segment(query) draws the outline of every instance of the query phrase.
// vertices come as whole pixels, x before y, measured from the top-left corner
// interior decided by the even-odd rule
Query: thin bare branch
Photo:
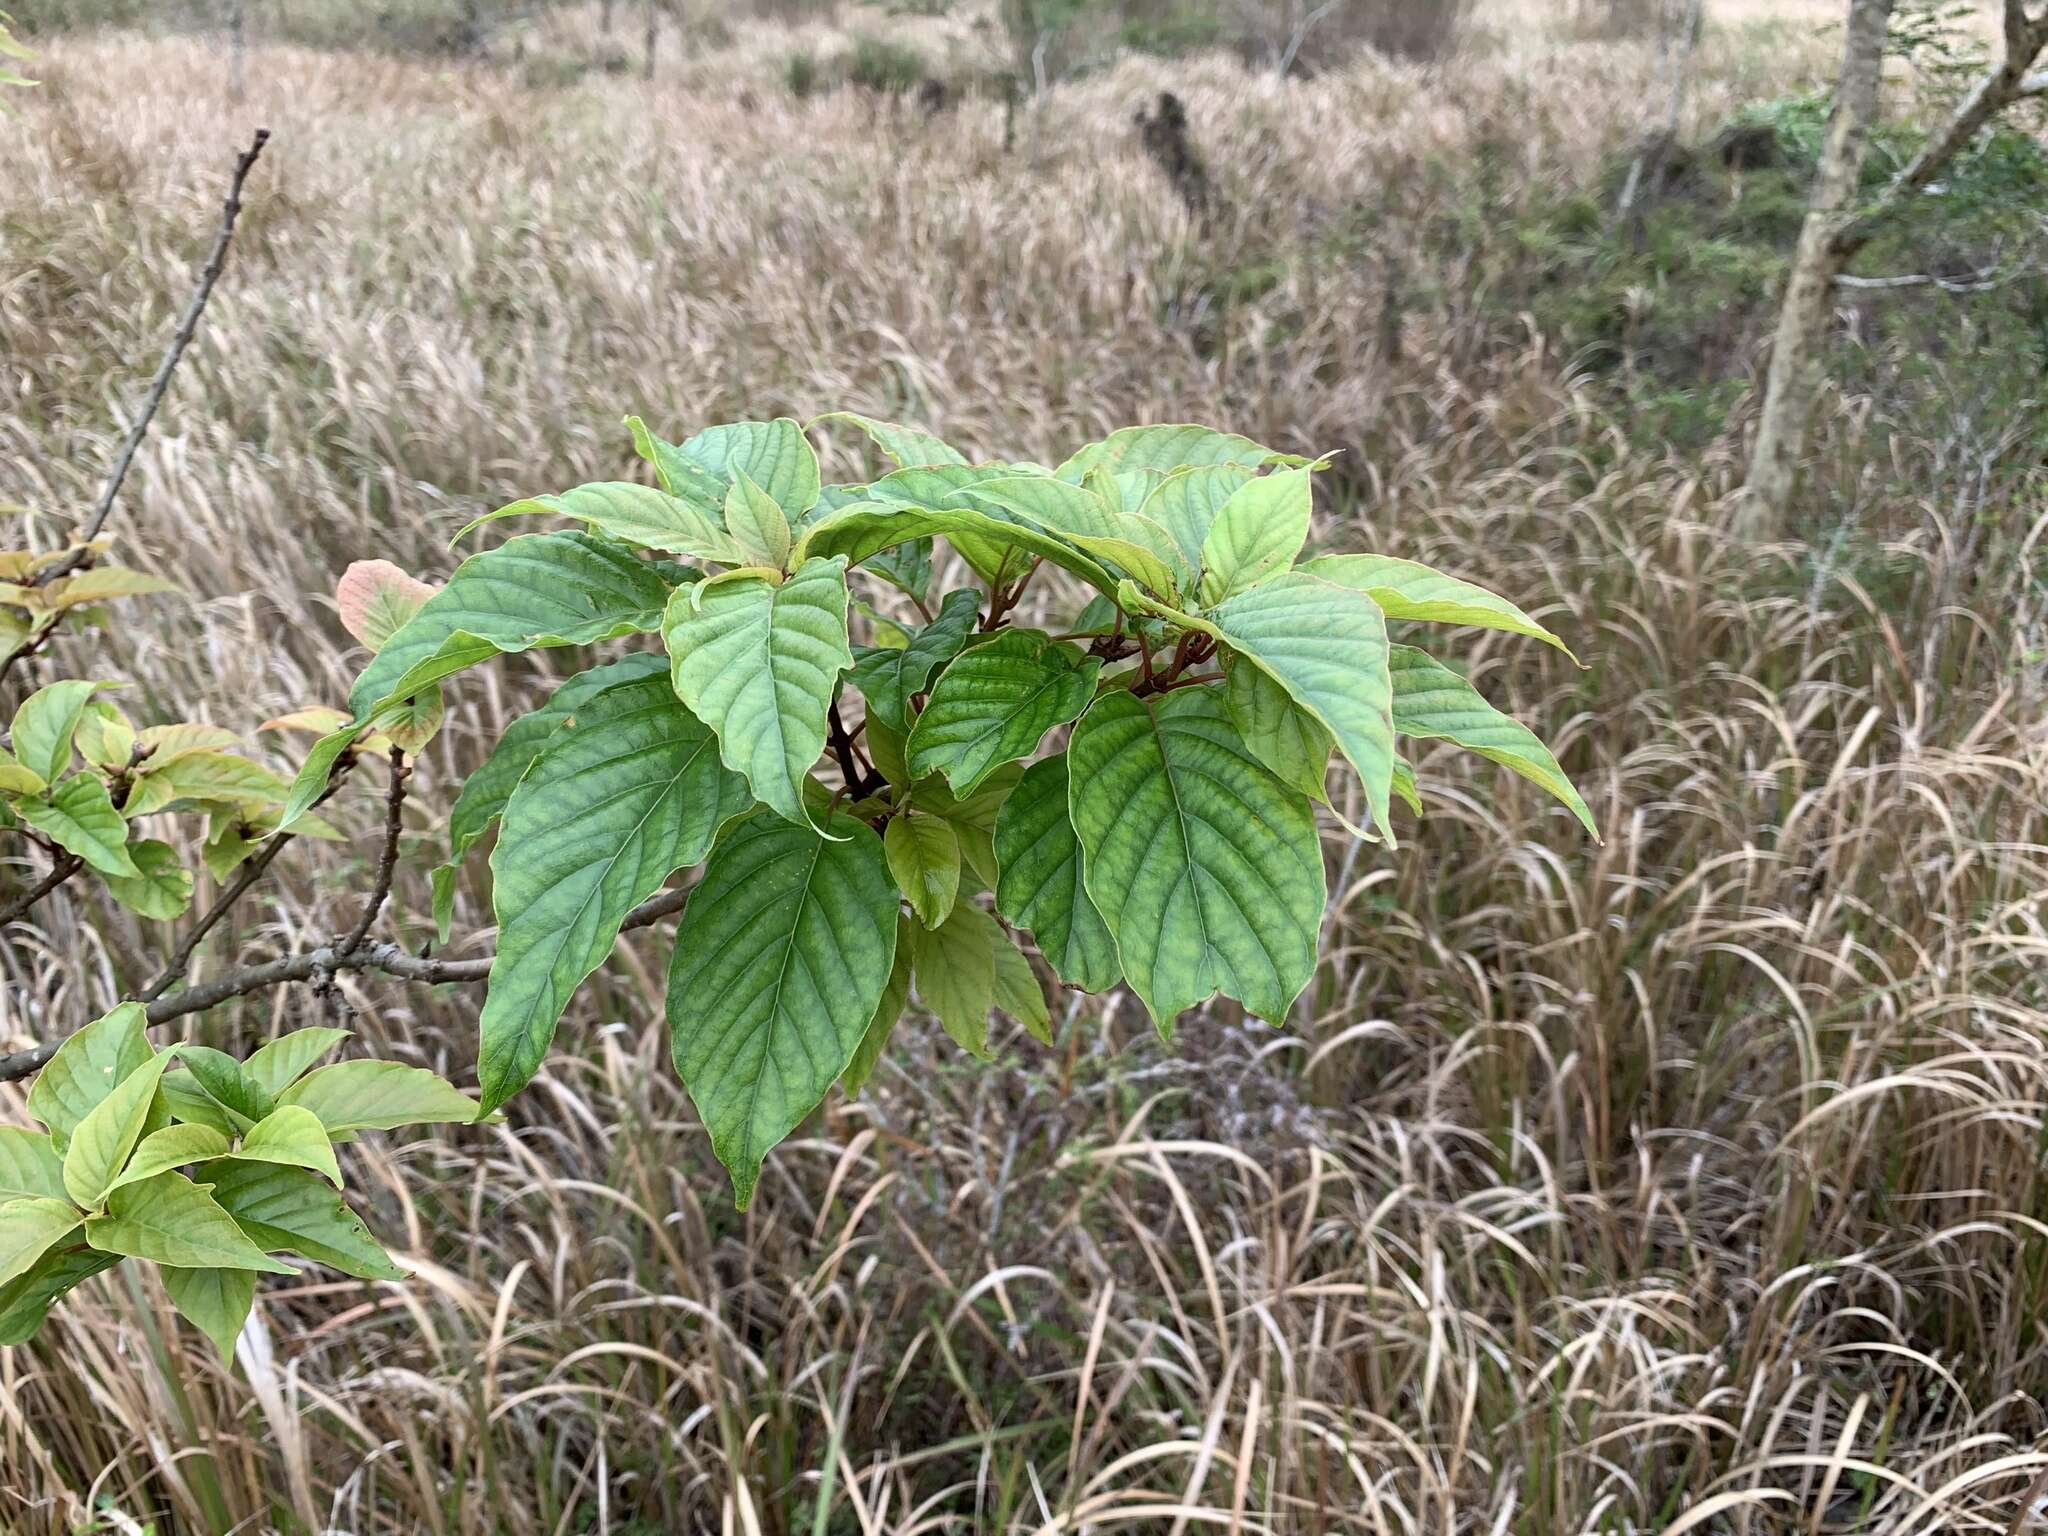
[[[390,773],[386,801],[386,832],[373,888],[357,924],[340,948],[341,957],[352,955],[363,943],[389,895],[395,874],[403,821],[403,806],[410,770],[400,747],[392,745],[389,756]]]
[[[67,852],[58,856],[49,874],[41,881],[0,907],[0,926],[16,920],[83,868],[84,860]]]

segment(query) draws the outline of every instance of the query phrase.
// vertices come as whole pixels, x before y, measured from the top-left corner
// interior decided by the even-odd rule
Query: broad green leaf
[[[1375,824],[1393,847],[1389,802],[1393,754],[1393,721],[1384,620],[1375,604],[1363,594],[1301,572],[1282,572],[1235,596],[1210,612],[1207,618],[1230,646],[1266,670],[1298,704],[1326,727],[1359,776]]]
[[[932,510],[962,510],[985,516],[967,494],[976,486],[1018,474],[1018,467],[1002,464],[968,465],[943,464],[900,469],[867,485],[863,496],[867,502]],[[1032,551],[1001,535],[1004,519],[996,517],[993,528],[964,524],[944,532],[969,565],[992,589],[1023,573],[1029,566]],[[1069,548],[1060,541],[1050,540],[1048,548]],[[1031,531],[1042,538],[1042,532],[1031,524]]]
[[[959,839],[950,822],[934,816],[910,814],[894,817],[885,828],[884,842],[888,865],[897,885],[925,927],[934,928],[945,922],[958,894],[962,866]]]
[[[44,1255],[80,1225],[84,1215],[66,1199],[30,1198],[0,1203],[0,1287],[26,1274]]]
[[[870,716],[865,734],[865,744],[874,767],[881,772],[891,785],[902,787],[910,785],[910,777],[907,763],[905,735],[877,717]]]
[[[1051,1016],[1043,986],[1028,957],[1000,932],[994,951],[995,967],[995,1007],[1015,1020],[1036,1040],[1043,1044],[1051,1044]]]
[[[889,977],[875,1013],[853,1057],[841,1075],[841,1086],[849,1095],[858,1093],[871,1076],[895,1027],[908,1003],[911,981],[912,933],[915,925],[909,917],[899,915],[897,943]]]
[[[289,786],[269,768],[233,753],[202,751],[176,755],[158,767],[153,760],[136,776],[125,810],[130,817],[155,813],[182,801],[225,803],[253,811],[281,804]]]
[[[1002,518],[970,507],[942,508],[864,503],[851,506],[809,525],[798,542],[796,561],[842,555],[854,566],[886,550],[910,541],[933,536],[945,537],[981,577],[993,584],[1020,574],[1033,555],[1042,558],[1107,592],[1116,591],[1116,577],[1098,560],[1037,525]]]
[[[291,784],[276,830],[281,831],[292,828],[302,820],[325,792],[338,761],[354,744],[361,729],[352,722],[320,738],[309,751],[306,759]],[[227,852],[240,853],[240,849],[228,845]]]
[[[723,762],[746,778],[756,796],[787,820],[810,825],[801,797],[805,777],[822,752],[837,678],[854,664],[847,637],[847,592],[843,559],[811,561],[780,585],[748,575],[677,591],[663,625],[676,693],[716,734]]]
[[[482,1109],[496,1109],[538,1071],[572,992],[611,954],[624,918],[677,870],[702,861],[720,827],[754,803],[745,780],[721,764],[717,739],[680,701],[666,676],[654,675],[615,685],[584,700],[512,793],[491,863],[499,938],[480,1021]]]
[[[12,754],[0,748],[0,794],[11,796],[38,794],[47,787],[47,782],[38,774],[30,770],[13,758]]]
[[[85,1280],[120,1263],[119,1256],[100,1253],[87,1247],[50,1252],[14,1281],[0,1287],[0,1347],[23,1343],[37,1332],[53,1303]]]
[[[106,783],[93,773],[81,772],[64,779],[43,795],[15,801],[15,814],[102,875],[140,879],[142,874],[126,847],[128,824],[112,803]]]
[[[1099,698],[1076,727],[1069,750],[1071,815],[1084,852],[1086,889],[1116,941],[1123,972],[1163,1033],[1179,1013],[1221,991],[1263,1018],[1279,1021],[1313,974],[1325,893],[1323,865],[1311,805],[1260,766],[1237,734],[1213,688],[1190,688],[1143,699],[1118,691]]]
[[[994,1006],[997,975],[996,946],[1009,944],[991,915],[969,902],[958,903],[944,924],[934,930],[916,929],[912,932],[913,954],[912,979],[918,999],[937,1017],[949,1036],[962,1048],[979,1057],[987,1058],[989,1015]]]
[[[720,523],[715,504],[629,482],[600,482],[580,486],[564,492],[521,499],[474,520],[458,533],[457,540],[484,524],[519,516],[556,516],[580,522],[593,531],[628,544],[726,564],[744,564],[741,550]]]
[[[393,637],[352,685],[349,708],[360,723],[380,706],[406,696],[489,656],[543,646],[582,645],[657,628],[670,589],[661,566],[639,558],[619,543],[575,530],[521,535],[464,561],[418,615]]]
[[[941,772],[957,793],[971,793],[995,766],[1030,754],[1047,731],[1076,718],[1088,706],[1102,662],[1070,644],[1050,641],[1041,631],[1011,630],[961,653],[940,677],[908,737],[909,768],[914,778]]]
[[[365,1280],[396,1280],[405,1276],[333,1187],[307,1169],[252,1161],[224,1160],[203,1166],[200,1174],[211,1186],[212,1195],[254,1242],[268,1250],[290,1249],[317,1263]]]
[[[1560,638],[1507,600],[1483,588],[1415,562],[1376,555],[1330,555],[1303,562],[1302,571],[1367,594],[1389,619],[1452,624],[1501,630],[1544,641],[1576,660]]]
[[[79,1207],[96,1208],[142,1138],[161,1075],[174,1058],[171,1050],[157,1055],[126,1077],[82,1119],[71,1134],[64,1158],[63,1175],[67,1194]]]
[[[177,1311],[211,1340],[224,1361],[232,1358],[235,1344],[252,1308],[257,1287],[255,1273],[244,1269],[212,1268],[200,1269],[165,1266],[159,1270],[167,1293]]]
[[[284,1104],[253,1126],[244,1136],[232,1155],[236,1159],[307,1168],[323,1176],[338,1189],[343,1182],[327,1131],[319,1118],[310,1110],[300,1105]]]
[[[1136,511],[1167,529],[1190,567],[1200,569],[1204,544],[1218,513],[1232,495],[1253,478],[1253,471],[1236,463],[1183,468],[1159,476]]]
[[[820,496],[821,484],[816,456],[799,423],[788,417],[766,422],[744,422],[712,427],[681,444],[680,454],[712,474],[720,484],[720,496],[743,473],[780,506],[791,523],[799,522]]]
[[[66,1197],[62,1180],[62,1161],[49,1134],[13,1127],[0,1127],[0,1203],[21,1199]]]
[[[81,716],[73,738],[74,748],[89,762],[107,772],[127,767],[140,738],[123,712],[109,700],[96,698],[89,701]],[[10,754],[4,761],[14,761]],[[220,732],[231,739],[230,733]]]
[[[36,690],[20,705],[13,719],[10,735],[11,751],[21,764],[47,782],[55,782],[71,762],[74,736],[91,696],[103,683],[66,679]]]
[[[1169,533],[1157,523],[1118,511],[1092,490],[1042,475],[1012,477],[981,482],[963,493],[971,503],[1054,533],[1088,554],[1117,567],[1157,594],[1169,597],[1189,584],[1191,573]]]
[[[235,1116],[210,1096],[189,1069],[166,1072],[159,1086],[160,1096],[176,1121],[210,1128],[228,1137],[238,1134],[252,1122],[245,1117]]]
[[[123,1003],[67,1038],[40,1071],[27,1096],[27,1111],[52,1133],[60,1150],[78,1125],[127,1076],[148,1064],[155,1054],[144,1032],[146,1015],[140,1003]]]
[[[184,1268],[223,1267],[284,1274],[296,1273],[291,1267],[268,1257],[238,1226],[234,1217],[204,1188],[178,1172],[166,1171],[145,1180],[119,1187],[108,1194],[107,1213],[86,1221],[87,1243],[101,1251]]]
[[[1419,817],[1425,813],[1411,766],[1398,756],[1394,759],[1391,793],[1405,804]]]
[[[1090,993],[1105,993],[1120,977],[1116,944],[1085,888],[1081,850],[1069,813],[1068,754],[1060,753],[1029,766],[1000,809],[994,828],[994,854],[1000,872],[995,888],[997,908],[1010,923],[1028,931],[1058,976]]]
[[[1201,558],[1201,598],[1212,606],[1291,566],[1306,540],[1311,520],[1311,469],[1299,468],[1262,476],[1244,485],[1219,510],[1205,538]]]
[[[171,921],[184,913],[190,906],[194,887],[193,876],[181,866],[176,850],[160,840],[143,839],[129,846],[129,855],[140,873],[138,878],[108,877],[107,886],[114,898],[143,917],[158,921]]]
[[[869,558],[863,567],[871,574],[880,577],[921,602],[928,600],[933,578],[932,554],[934,542],[928,536],[901,543]]]
[[[352,562],[336,585],[337,616],[348,633],[374,653],[381,649],[397,631],[410,621],[436,590],[433,585],[417,579],[387,559]]]
[[[899,904],[880,840],[865,824],[843,815],[833,817],[827,835],[768,816],[743,821],[714,851],[679,927],[669,977],[668,1008],[673,1058],[722,1161],[732,1174],[738,1206],[749,1203],[764,1155],[808,1115],[852,1060],[878,1008],[895,956]]]
[[[1296,704],[1284,686],[1254,662],[1236,655],[1226,657],[1224,699],[1232,720],[1252,754],[1284,784],[1327,804],[1326,773],[1335,739],[1321,721]]]
[[[632,435],[636,452],[655,469],[664,489],[671,494],[714,508],[722,504],[727,482],[694,460],[685,456],[680,448],[654,435],[639,416],[628,416],[624,420]]]
[[[905,468],[934,465],[964,465],[968,462],[964,456],[935,436],[918,429],[845,411],[837,411],[818,416],[811,425],[842,421],[855,426],[898,466]]]
[[[221,1051],[208,1047],[188,1045],[180,1048],[182,1062],[209,1096],[245,1124],[251,1124],[269,1114],[275,1106],[274,1098],[248,1076],[241,1063]]]
[[[389,1061],[353,1060],[317,1068],[276,1094],[278,1105],[297,1104],[315,1112],[331,1137],[355,1130],[387,1130],[410,1124],[442,1123],[467,1124],[478,1118],[478,1105],[443,1079],[424,1069]]]
[[[1305,462],[1297,456],[1277,453],[1241,436],[1194,424],[1172,424],[1125,428],[1079,450],[1057,469],[1058,478],[1077,482],[1091,470],[1103,469],[1118,473],[1145,470],[1168,472],[1182,467],[1239,464],[1255,469],[1271,463],[1298,464]]]
[[[195,723],[176,723],[145,727],[135,735],[135,740],[145,749],[147,763],[154,768],[176,759],[197,753],[226,751],[241,746],[241,740],[235,733],[221,728]],[[118,763],[125,763],[128,753],[122,750]]]
[[[217,1129],[203,1124],[178,1123],[167,1126],[143,1137],[129,1160],[109,1187],[116,1187],[150,1178],[161,1172],[216,1157],[226,1152],[230,1144],[228,1137]]]
[[[742,470],[738,470],[724,502],[725,525],[741,558],[729,563],[744,565],[758,565],[780,570],[786,566],[791,548],[791,532],[787,513]]]
[[[275,1096],[351,1035],[351,1031],[343,1028],[319,1026],[298,1029],[265,1044],[250,1055],[242,1065],[244,1075],[265,1093]]]
[[[914,632],[905,647],[857,647],[852,679],[865,700],[871,721],[879,718],[900,734],[908,729],[907,708],[912,697],[925,690],[934,672],[958,655],[971,636],[979,613],[979,598],[972,590],[963,589],[948,593],[933,621]]]
[[[1511,769],[1561,800],[1597,840],[1600,833],[1590,811],[1549,750],[1528,728],[1494,708],[1466,680],[1413,646],[1392,646],[1390,665],[1393,688],[1393,724],[1401,735],[1447,740]]]
[[[956,794],[940,777],[929,778],[914,786],[910,804],[949,820],[960,840],[964,867],[981,883],[973,888],[962,886],[971,894],[980,889],[992,889],[998,875],[992,836],[1000,809],[1022,777],[1023,765],[1014,761],[997,765],[973,791]]]
[[[116,566],[99,566],[59,580],[41,589],[43,602],[49,609],[60,612],[87,605],[130,597],[180,591],[176,584],[159,575]]]

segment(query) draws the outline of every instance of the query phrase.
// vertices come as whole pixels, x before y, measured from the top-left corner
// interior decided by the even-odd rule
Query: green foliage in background
[[[1059,466],[975,463],[925,432],[840,412],[894,467],[866,484],[824,485],[806,427],[790,419],[715,426],[677,445],[628,420],[658,485],[604,482],[517,502],[481,522],[540,516],[577,526],[519,534],[468,559],[389,637],[353,689],[350,718],[315,747],[281,817],[294,826],[362,735],[406,724],[464,667],[531,647],[628,640],[626,656],[577,675],[506,736],[462,793],[439,891],[493,819],[502,823],[490,863],[500,940],[480,1025],[483,1109],[495,1109],[532,1079],[574,989],[606,960],[628,916],[679,871],[702,866],[673,947],[667,997],[673,1056],[744,1207],[766,1156],[841,1081],[864,1080],[913,994],[969,1052],[984,1052],[993,1010],[1049,1038],[1047,979],[1092,992],[1128,983],[1165,1034],[1180,1013],[1220,993],[1279,1020],[1313,976],[1326,889],[1315,818],[1333,756],[1360,780],[1370,833],[1392,844],[1391,800],[1415,798],[1401,737],[1453,740],[1542,785],[1591,830],[1592,816],[1547,749],[1448,667],[1389,635],[1388,623],[1478,625],[1562,643],[1505,598],[1409,561],[1308,554],[1316,465],[1205,426],[1138,427],[1081,448]],[[1034,583],[1071,616],[1048,629],[1013,619]],[[942,542],[976,584],[936,590]],[[882,618],[891,594],[922,622]]]

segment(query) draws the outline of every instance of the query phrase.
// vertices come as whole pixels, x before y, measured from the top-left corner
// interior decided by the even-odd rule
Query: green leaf
[[[561,493],[520,499],[472,521],[456,535],[458,541],[480,526],[515,516],[552,515],[580,522],[595,532],[632,545],[728,564],[743,564],[740,550],[719,522],[715,504],[628,482],[600,482],[580,486]]]
[[[71,763],[74,737],[91,696],[103,684],[93,681],[63,680],[38,689],[23,702],[13,718],[10,737],[13,754],[23,766],[47,782],[55,782]]]
[[[908,917],[899,915],[896,948],[889,977],[875,1013],[853,1057],[841,1075],[841,1086],[849,1095],[858,1093],[871,1076],[899,1019],[907,1006],[911,983],[911,964],[914,924]]]
[[[49,1253],[14,1281],[0,1287],[0,1347],[23,1343],[38,1331],[52,1305],[81,1282],[121,1262],[118,1256],[99,1253],[87,1247]]]
[[[316,1114],[301,1105],[284,1104],[253,1126],[243,1137],[240,1145],[231,1155],[237,1159],[307,1168],[326,1177],[338,1190],[343,1182],[327,1130]]]
[[[0,1203],[0,1285],[5,1285],[27,1273],[48,1251],[78,1227],[85,1218],[68,1200],[32,1197]]]
[[[160,1078],[174,1056],[167,1050],[128,1075],[81,1120],[71,1135],[64,1157],[63,1176],[67,1194],[78,1206],[95,1209],[143,1136]]]
[[[256,1276],[248,1270],[215,1268],[199,1269],[164,1266],[160,1272],[167,1293],[177,1311],[212,1340],[223,1361],[232,1359],[235,1343],[252,1308],[257,1287]]]
[[[833,559],[808,562],[780,586],[754,576],[733,577],[678,591],[662,627],[670,655],[675,693],[716,733],[723,762],[747,778],[755,795],[788,821],[810,825],[801,797],[805,777],[822,752],[837,678],[854,664],[847,638],[847,593],[844,561]]]
[[[338,761],[353,746],[360,731],[360,726],[349,724],[320,738],[309,751],[306,759],[292,782],[275,831],[284,831],[302,820],[325,792]],[[236,845],[240,838],[223,839],[223,856],[240,852]]]
[[[1030,765],[1000,809],[994,828],[994,854],[1000,872],[995,888],[997,908],[1011,924],[1029,931],[1058,976],[1090,993],[1105,993],[1121,976],[1115,942],[1086,890],[1080,845],[1069,815],[1068,753],[1060,753]]]
[[[997,974],[996,949],[1008,943],[992,916],[971,903],[959,903],[943,925],[934,930],[913,929],[913,983],[917,995],[958,1045],[976,1056],[987,1058],[989,1014],[994,1005]]]
[[[354,561],[338,580],[335,593],[337,616],[348,633],[375,654],[406,623],[412,619],[436,589],[430,584],[419,580],[389,560]]]
[[[266,1094],[275,1096],[351,1035],[351,1030],[333,1027],[307,1027],[288,1033],[256,1049],[241,1066],[244,1076]]]
[[[840,841],[771,817],[745,820],[715,849],[679,927],[669,976],[668,1009],[674,1062],[733,1181],[738,1206],[748,1204],[765,1154],[803,1120],[850,1062],[874,1018],[893,964],[899,903],[879,838],[862,822],[839,814],[828,829]]]
[[[906,541],[869,558],[865,565],[866,571],[887,581],[921,602],[928,600],[933,577],[932,557],[933,541],[927,537]]]
[[[80,1122],[127,1077],[150,1062],[155,1054],[144,1032],[146,1015],[140,1003],[124,1003],[67,1038],[40,1071],[27,1097],[27,1110],[52,1133],[61,1149]]]
[[[786,565],[791,549],[791,532],[787,513],[741,469],[727,494],[724,505],[725,523],[741,558],[728,562],[741,565],[758,565],[780,570]]]
[[[13,1127],[0,1127],[0,1203],[21,1199],[66,1197],[62,1179],[62,1161],[49,1134]]]
[[[208,1094],[189,1070],[174,1070],[166,1073],[159,1085],[159,1095],[177,1122],[208,1127],[227,1137],[237,1134],[251,1123],[247,1118],[234,1116]]]
[[[909,769],[915,779],[941,772],[958,793],[970,793],[998,765],[1030,754],[1047,731],[1080,716],[1092,696],[1101,661],[1037,631],[1009,630],[960,654],[940,677],[908,738]]]
[[[1252,480],[1237,491],[1218,512],[1203,542],[1201,594],[1204,603],[1216,604],[1291,566],[1307,538],[1312,512],[1310,468],[1281,471]]]
[[[1313,974],[1325,896],[1323,864],[1311,807],[1260,765],[1235,731],[1214,689],[1192,688],[1143,699],[1121,691],[1103,695],[1076,727],[1070,747],[1070,811],[1083,849],[1087,891],[1116,940],[1123,972],[1163,1032],[1180,1012],[1221,991],[1263,1018],[1279,1021]]]
[[[306,1169],[251,1161],[225,1160],[206,1165],[201,1171],[217,1201],[254,1242],[269,1250],[292,1250],[313,1261],[361,1279],[392,1280],[404,1278],[406,1271],[397,1266],[331,1185]]]
[[[624,918],[675,871],[703,860],[719,827],[754,803],[745,780],[722,765],[713,732],[679,702],[666,676],[656,675],[618,684],[584,700],[511,795],[492,862],[494,904],[500,935],[480,1021],[483,1110],[493,1110],[529,1081],[540,1066],[571,994],[611,954]]]
[[[1392,646],[1393,723],[1402,735],[1447,740],[1511,769],[1561,800],[1597,840],[1599,831],[1590,811],[1549,750],[1528,728],[1494,708],[1466,680],[1413,646]]]
[[[47,787],[47,783],[42,777],[23,766],[0,747],[0,795],[13,796],[38,794]]]
[[[1191,573],[1167,530],[1155,523],[1117,510],[1094,491],[1043,475],[1023,475],[981,482],[963,493],[972,504],[993,510],[1015,521],[1035,525],[1059,536],[1091,556],[1114,565],[1157,594],[1170,596],[1189,583]]]
[[[143,876],[126,847],[128,826],[120,811],[113,806],[106,783],[91,772],[80,772],[58,783],[46,795],[18,800],[13,808],[21,820],[41,831],[62,848],[82,859],[87,866],[106,876],[139,879]]]
[[[999,764],[971,793],[957,794],[938,777],[914,785],[910,803],[914,807],[948,819],[960,840],[964,866],[982,883],[973,890],[992,888],[998,876],[992,836],[1002,806],[1021,778],[1024,769],[1018,762]]]
[[[894,817],[885,828],[884,844],[891,875],[925,927],[934,928],[945,922],[954,905],[960,884],[961,854],[959,840],[950,823],[938,817],[911,814]]]
[[[709,428],[681,444],[680,454],[717,478],[722,492],[744,474],[780,506],[791,523],[797,523],[819,498],[821,486],[817,458],[799,423],[787,417],[767,422],[743,422]]]
[[[655,469],[664,489],[671,494],[710,507],[721,506],[727,482],[684,454],[681,449],[654,435],[639,416],[628,416],[624,419],[633,437],[636,452]]]
[[[178,1172],[166,1171],[145,1180],[119,1187],[109,1194],[107,1215],[92,1217],[86,1224],[87,1242],[101,1251],[184,1268],[233,1268],[283,1274],[296,1273],[291,1267],[266,1256],[207,1190]]]
[[[1266,670],[1298,704],[1331,732],[1337,746],[1360,776],[1374,823],[1393,846],[1389,801],[1393,754],[1393,721],[1384,619],[1370,597],[1301,572],[1282,572],[1211,610],[1208,618],[1231,647]]]
[[[228,1137],[217,1129],[203,1124],[180,1123],[167,1126],[143,1137],[129,1160],[109,1188],[144,1180],[164,1171],[207,1160],[225,1153],[230,1145]]]
[[[1252,754],[1284,784],[1327,804],[1326,773],[1335,739],[1321,721],[1296,704],[1286,688],[1254,662],[1236,654],[1225,657],[1225,701],[1230,717]]]
[[[1425,814],[1411,766],[1398,756],[1394,760],[1392,787],[1393,795],[1407,805],[1412,812],[1419,817]]]
[[[355,1130],[387,1130],[410,1124],[442,1123],[467,1124],[478,1118],[478,1105],[443,1079],[424,1069],[389,1061],[353,1060],[317,1068],[276,1095],[278,1105],[297,1104],[315,1112],[331,1137]]]
[[[905,736],[877,717],[870,716],[865,734],[867,751],[874,766],[892,786],[903,787],[910,784]]]
[[[965,588],[947,594],[934,620],[913,633],[905,647],[856,647],[853,681],[864,697],[871,721],[878,718],[900,734],[909,728],[907,714],[910,698],[926,689],[934,672],[957,656],[971,637],[979,612],[979,595]]]
[[[238,755],[215,751],[182,753],[157,766],[151,766],[138,774],[124,809],[129,816],[152,814],[182,801],[232,804],[246,810],[260,810],[277,805],[284,800],[289,786],[270,769]]]
[[[541,646],[582,645],[657,628],[671,587],[660,566],[639,558],[621,544],[576,530],[518,536],[462,562],[442,589],[378,653],[350,690],[350,709],[360,723],[379,707],[488,657]]]
[[[552,736],[582,705],[612,687],[668,674],[667,657],[648,652],[632,654],[579,673],[560,684],[542,707],[516,719],[504,729],[486,762],[465,780],[448,820],[451,865],[460,860],[502,814],[516,786],[545,750]]]
[[[995,1006],[1016,1021],[1036,1040],[1043,1044],[1051,1044],[1051,1016],[1043,986],[1028,957],[1006,936],[999,932],[994,951],[995,969]]]
[[[1101,469],[1119,473],[1146,470],[1166,472],[1185,467],[1234,464],[1256,469],[1270,463],[1301,464],[1300,457],[1277,453],[1241,436],[1198,425],[1170,424],[1125,428],[1079,450],[1055,471],[1060,479],[1077,482],[1091,470]]]
[[[209,1047],[185,1046],[180,1048],[181,1060],[210,1098],[239,1118],[242,1129],[269,1114],[275,1106],[273,1097],[248,1076],[241,1063],[224,1053]]]
[[[861,431],[898,466],[906,468],[935,465],[964,465],[968,462],[963,455],[936,437],[918,429],[845,411],[837,411],[818,416],[810,425],[841,421],[851,424]]]
[[[1559,637],[1511,603],[1490,591],[1415,562],[1376,555],[1331,555],[1302,563],[1301,571],[1367,594],[1389,619],[1451,624],[1500,630],[1542,640],[1577,661]]]
[[[1253,478],[1253,471],[1237,463],[1183,468],[1159,476],[1138,507],[1139,514],[1164,527],[1175,542],[1190,568],[1200,569],[1204,544],[1216,517],[1231,496]]]
[[[1116,590],[1116,579],[1100,561],[1037,525],[1004,518],[985,510],[863,503],[848,507],[810,524],[798,541],[796,561],[844,555],[850,567],[903,543],[932,536],[945,537],[983,580],[994,584],[1021,574],[1033,554],[1110,593]],[[936,469],[898,473],[937,474]]]
[[[115,899],[145,918],[160,921],[174,920],[190,907],[194,886],[192,874],[181,866],[176,851],[164,842],[146,838],[131,845],[128,851],[140,874],[138,878],[108,877],[108,889]]]

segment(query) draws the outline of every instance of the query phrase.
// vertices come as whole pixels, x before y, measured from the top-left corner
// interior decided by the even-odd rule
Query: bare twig
[[[389,753],[390,777],[386,800],[386,833],[373,888],[358,923],[338,952],[344,958],[353,954],[363,943],[389,895],[395,874],[402,828],[404,798],[410,771],[401,748],[393,744]]]
[[[83,867],[83,859],[67,852],[58,856],[49,874],[41,881],[0,907],[0,925],[14,921],[67,881]]]
[[[395,943],[374,943],[345,954],[334,944],[234,971],[148,1002],[147,1019],[151,1026],[211,1008],[231,999],[285,984],[323,979],[344,972],[376,972],[416,984],[473,984],[487,979],[494,959],[491,954],[457,961],[411,954]],[[689,897],[687,889],[665,889],[633,909],[621,924],[621,932],[645,928],[681,910]],[[51,1042],[0,1058],[0,1083],[30,1075],[48,1060],[61,1042]]]

